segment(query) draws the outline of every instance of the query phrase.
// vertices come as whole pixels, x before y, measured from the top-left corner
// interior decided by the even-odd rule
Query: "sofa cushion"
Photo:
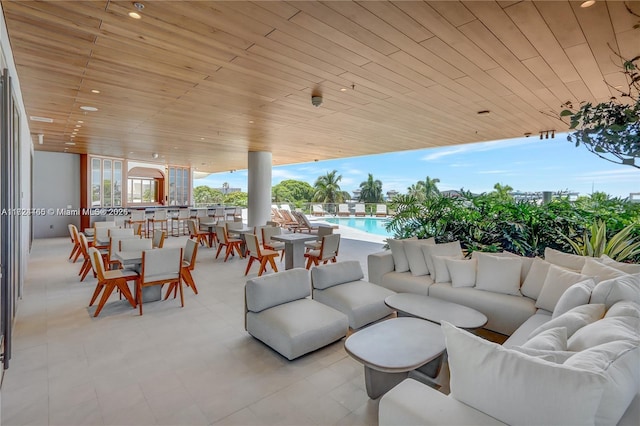
[[[500,257],[485,253],[478,253],[477,258],[477,262],[476,288],[482,290],[511,295],[521,296],[520,289],[520,281],[522,265],[522,260],[517,257]]]
[[[560,266],[564,268],[569,269],[576,271],[581,271],[585,261],[586,257],[574,254],[566,253],[559,251],[549,247],[545,248],[544,256],[545,260],[555,265]]]
[[[398,239],[394,239],[388,238],[387,242],[390,248],[393,258],[396,272],[405,272],[409,271],[409,265],[408,261],[404,247],[404,240]],[[414,236],[412,239],[416,239]]]
[[[608,265],[604,264],[598,260],[593,258],[586,258],[585,263],[581,271],[582,274],[585,275],[595,277],[596,282],[598,282],[622,276],[627,275],[626,273]]]
[[[591,298],[591,303],[604,303],[609,308],[618,301],[627,300],[640,303],[640,275],[628,275],[603,281],[597,284],[592,293]]]
[[[425,260],[430,271],[435,269],[431,256],[462,256],[463,255],[460,243],[458,240],[453,242],[430,245],[423,245],[422,248]]]
[[[565,361],[564,365],[589,371],[602,371],[608,379],[605,385],[603,395],[595,415],[595,425],[614,425],[618,423],[638,391],[638,384],[640,380],[640,352],[639,341],[629,341],[621,340],[607,343],[590,348],[577,353]]]
[[[390,315],[393,311],[384,302],[385,298],[394,294],[394,292],[383,287],[361,280],[334,286],[321,290],[314,289],[313,294],[314,300],[327,305],[347,315],[349,322],[349,326],[353,329],[357,329]]]
[[[348,318],[342,313],[321,303],[305,298],[257,312],[247,312],[247,330],[251,335],[260,340],[290,360],[327,345],[344,337],[348,330]]]
[[[451,378],[450,384],[452,397],[508,424],[563,425],[591,424],[602,395],[605,378],[603,374],[577,369],[561,364],[552,363],[505,348],[443,322],[442,327],[446,342]]]
[[[399,273],[395,272],[383,274],[380,285],[398,293],[412,293],[428,295],[429,287],[433,284],[433,280],[429,275],[423,276],[412,276],[410,272]]]
[[[449,270],[446,261],[450,259],[453,260],[462,259],[462,255],[448,256],[432,256],[432,261],[434,265],[434,271],[430,271],[435,283],[451,282],[451,278]]]
[[[477,261],[476,259],[467,260],[448,258],[445,261],[451,279],[452,287],[471,287],[475,286]]]
[[[616,316],[614,317],[607,317],[587,325],[576,331],[568,340],[568,350],[573,351],[581,351],[587,349],[606,343],[619,340],[637,341],[640,337],[639,333],[640,329],[640,319],[628,316]]]
[[[563,293],[572,285],[578,282],[583,281],[589,277],[578,273],[563,269],[554,265],[550,265],[549,269],[539,296],[536,302],[536,307],[544,309],[548,311],[553,312],[558,301]]]
[[[378,421],[379,426],[415,425],[428,426],[458,426],[463,425],[486,426],[505,425],[496,419],[461,402],[415,380],[409,378],[403,381],[380,398]]]
[[[619,262],[606,255],[602,255],[599,259],[602,263],[620,270],[629,274],[640,274],[640,264],[627,263],[623,262]]]
[[[522,265],[520,283],[524,283],[526,277],[529,272],[535,258],[529,257],[521,256],[517,254],[506,251],[497,253],[492,253],[492,255],[512,257],[518,258],[522,261]]]
[[[533,315],[531,316],[518,327],[503,344],[504,347],[511,348],[522,345],[528,340],[533,330],[534,330],[551,320],[551,315],[547,313],[543,313],[542,311],[538,311]]]
[[[536,335],[523,344],[521,347],[541,350],[556,351],[566,351],[567,347],[567,327],[554,327],[541,332]]]
[[[562,295],[558,301],[552,314],[552,318],[555,318],[576,307],[582,305],[589,303],[593,289],[596,285],[595,281],[591,278],[574,284],[567,289]]]
[[[569,358],[575,354],[575,352],[555,350],[547,350],[535,349],[522,346],[515,346],[510,348],[516,351],[530,356],[539,358],[544,360],[550,362],[558,364],[562,364]]]
[[[429,274],[433,271],[429,267],[422,250],[422,247],[426,245],[435,245],[435,239],[431,238],[427,239],[420,239],[403,241],[404,249],[408,260],[410,273],[415,276],[420,276]]]
[[[521,287],[521,291],[524,296],[531,298],[535,300],[539,297],[541,291],[549,269],[550,263],[540,258],[535,257]]]
[[[323,265],[316,266],[311,269],[311,281],[313,288],[320,289],[325,289],[340,284],[360,280],[364,278],[364,274],[358,261],[353,260],[351,261],[344,261]]]
[[[309,271],[303,268],[293,269],[274,274],[258,277],[247,281],[245,288],[246,306],[249,312],[259,312],[271,307],[299,299],[305,298],[311,294]]]
[[[484,328],[503,334],[510,335],[524,322],[536,312],[534,301],[528,298],[485,291],[474,288],[456,288],[452,287],[451,283],[435,283],[430,286],[428,295],[459,304],[475,309],[487,316],[488,321]]]
[[[546,330],[557,327],[565,327],[567,330],[567,335],[569,338],[581,328],[598,320],[604,317],[605,307],[603,304],[587,304],[576,307],[561,315],[541,325],[532,331],[529,336],[529,339]]]

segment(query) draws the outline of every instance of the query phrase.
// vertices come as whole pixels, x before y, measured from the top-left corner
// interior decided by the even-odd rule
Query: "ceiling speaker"
[[[322,96],[317,96],[317,95],[311,97],[311,101],[313,106],[318,107],[322,104],[323,100]]]

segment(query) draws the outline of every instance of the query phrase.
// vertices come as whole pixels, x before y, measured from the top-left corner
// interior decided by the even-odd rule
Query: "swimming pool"
[[[377,235],[388,237],[393,237],[393,234],[389,232],[385,229],[385,225],[389,222],[386,218],[363,217],[335,217],[333,218],[323,218],[322,220],[330,223],[353,228],[358,230]]]

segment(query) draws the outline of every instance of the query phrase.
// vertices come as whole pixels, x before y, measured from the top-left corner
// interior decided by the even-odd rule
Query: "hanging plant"
[[[575,143],[576,147],[583,145],[591,152],[604,159],[612,162],[640,168],[640,103],[639,95],[640,89],[640,55],[630,59],[626,59],[612,50],[622,61],[622,71],[628,83],[628,88],[624,90],[610,86],[620,94],[616,97],[612,97],[609,101],[600,103],[595,105],[584,101],[576,110],[570,101],[562,105],[565,109],[559,114],[563,118],[570,118],[570,129],[575,131],[568,135],[568,141]],[[628,12],[635,16],[640,17],[635,13],[626,5]],[[640,28],[640,22],[633,27]]]

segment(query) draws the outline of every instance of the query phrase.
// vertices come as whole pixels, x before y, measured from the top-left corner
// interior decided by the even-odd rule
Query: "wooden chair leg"
[[[215,259],[216,258],[217,259],[224,245],[223,244],[219,244],[218,249],[216,255]]]
[[[95,301],[100,293],[100,291],[104,288],[104,284],[100,283],[97,284],[90,302],[89,306],[92,306]]]
[[[275,257],[269,257],[269,262],[273,270],[273,271],[277,273],[278,271],[274,258]]]
[[[178,284],[177,284],[179,288],[181,303],[181,307],[184,307],[184,298],[182,282],[181,281],[183,280],[179,279]]]
[[[255,259],[254,257],[250,257],[246,268],[245,273],[244,275],[246,276],[251,267],[253,262]],[[259,274],[260,276],[260,273]]]
[[[105,286],[101,299],[97,307],[94,317],[97,317],[101,311],[112,292],[115,287],[115,283],[113,282],[108,282]]]
[[[197,296],[198,292],[198,291],[194,280],[188,268],[185,268],[183,272],[182,278],[194,292]]]
[[[266,257],[262,257],[260,264],[259,273],[258,271],[258,276],[261,276],[266,270],[266,265],[267,259]]]
[[[128,287],[127,282],[126,280],[120,280],[120,279],[116,281],[116,285],[119,290],[120,296],[124,295],[126,299],[131,305],[134,309],[136,307],[136,303]]]

